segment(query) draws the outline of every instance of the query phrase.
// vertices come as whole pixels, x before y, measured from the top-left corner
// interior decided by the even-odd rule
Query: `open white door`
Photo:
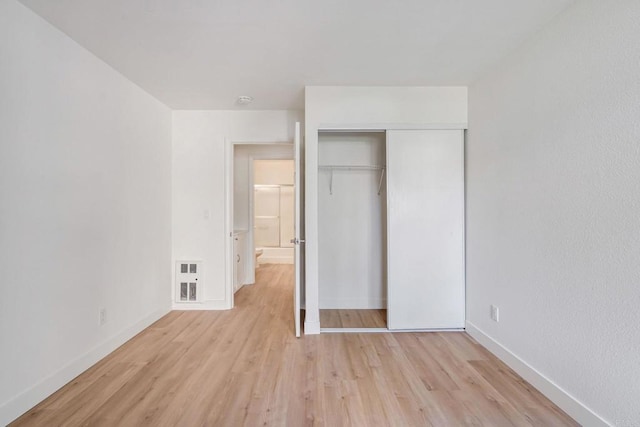
[[[294,148],[294,162],[295,166],[294,185],[294,204],[295,208],[294,229],[294,238],[292,242],[294,245],[294,262],[295,266],[294,279],[294,315],[295,333],[296,337],[300,337],[301,331],[301,304],[302,270],[302,244],[304,244],[304,240],[301,234],[302,199],[301,194],[302,183],[301,176],[301,136],[300,123],[296,121],[295,125]]]

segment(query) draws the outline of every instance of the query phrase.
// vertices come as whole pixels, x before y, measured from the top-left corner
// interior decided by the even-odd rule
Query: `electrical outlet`
[[[499,322],[499,309],[497,306],[491,305],[490,308],[490,317],[493,321],[498,322]]]
[[[99,313],[99,322],[100,326],[104,325],[105,324],[107,320],[107,316],[106,309],[104,308],[100,308]]]

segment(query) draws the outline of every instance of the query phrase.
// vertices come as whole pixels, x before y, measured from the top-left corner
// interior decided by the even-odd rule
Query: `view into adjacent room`
[[[253,160],[254,180],[254,246],[256,257],[256,268],[263,264],[293,264],[294,212],[294,160]]]
[[[236,144],[234,148],[233,173],[234,177],[233,184],[233,275],[234,293],[239,291],[244,285],[253,285],[256,281],[256,269],[262,264],[276,264],[289,268],[293,266],[294,258],[293,246],[290,242],[294,234],[294,166],[292,145],[285,143],[271,144]]]

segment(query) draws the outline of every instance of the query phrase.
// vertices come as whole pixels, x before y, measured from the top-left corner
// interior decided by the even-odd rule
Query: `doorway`
[[[300,246],[303,242],[301,226],[301,178],[300,125],[296,122],[294,142],[237,142],[227,141],[226,148],[227,188],[225,229],[229,240],[226,246],[226,287],[230,308],[234,307],[234,295],[245,287],[250,287],[256,283],[256,269],[262,264],[272,263],[285,264],[290,268],[293,279],[291,286],[293,321],[293,331],[299,337],[301,319],[302,253]],[[276,175],[285,169],[286,180],[276,179],[271,175]],[[257,196],[259,205],[257,213],[255,205]]]
[[[285,161],[293,162],[293,149],[292,144],[280,143],[264,143],[262,144],[233,144],[233,196],[232,205],[233,267],[233,290],[234,296],[242,287],[255,284],[255,270],[258,265],[258,258],[262,258],[264,253],[256,258],[256,247],[260,248],[266,239],[270,246],[275,238],[279,247],[281,238],[278,225],[274,227],[274,223],[279,222],[279,206],[276,206],[275,213],[272,218],[262,214],[256,223],[255,206],[256,189],[255,162]],[[275,202],[267,197],[261,196],[272,194],[276,190],[279,194],[279,186],[260,187],[262,182],[269,182],[268,174],[259,169],[258,184],[259,202]],[[266,209],[267,213],[272,214],[270,207],[261,203],[259,208]],[[266,212],[258,212],[259,215]],[[272,236],[274,229],[276,234]],[[256,237],[259,245],[256,245]]]

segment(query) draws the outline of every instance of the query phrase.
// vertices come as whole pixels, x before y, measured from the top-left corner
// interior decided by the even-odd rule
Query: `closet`
[[[465,296],[464,271],[464,152],[463,130],[385,130],[374,132],[342,132],[320,131],[318,135],[318,278],[320,325],[323,331],[337,329],[383,328],[393,330],[464,329]]]
[[[319,273],[319,304],[322,328],[343,328],[386,327],[386,237],[385,132],[320,132],[318,146],[318,217]]]

